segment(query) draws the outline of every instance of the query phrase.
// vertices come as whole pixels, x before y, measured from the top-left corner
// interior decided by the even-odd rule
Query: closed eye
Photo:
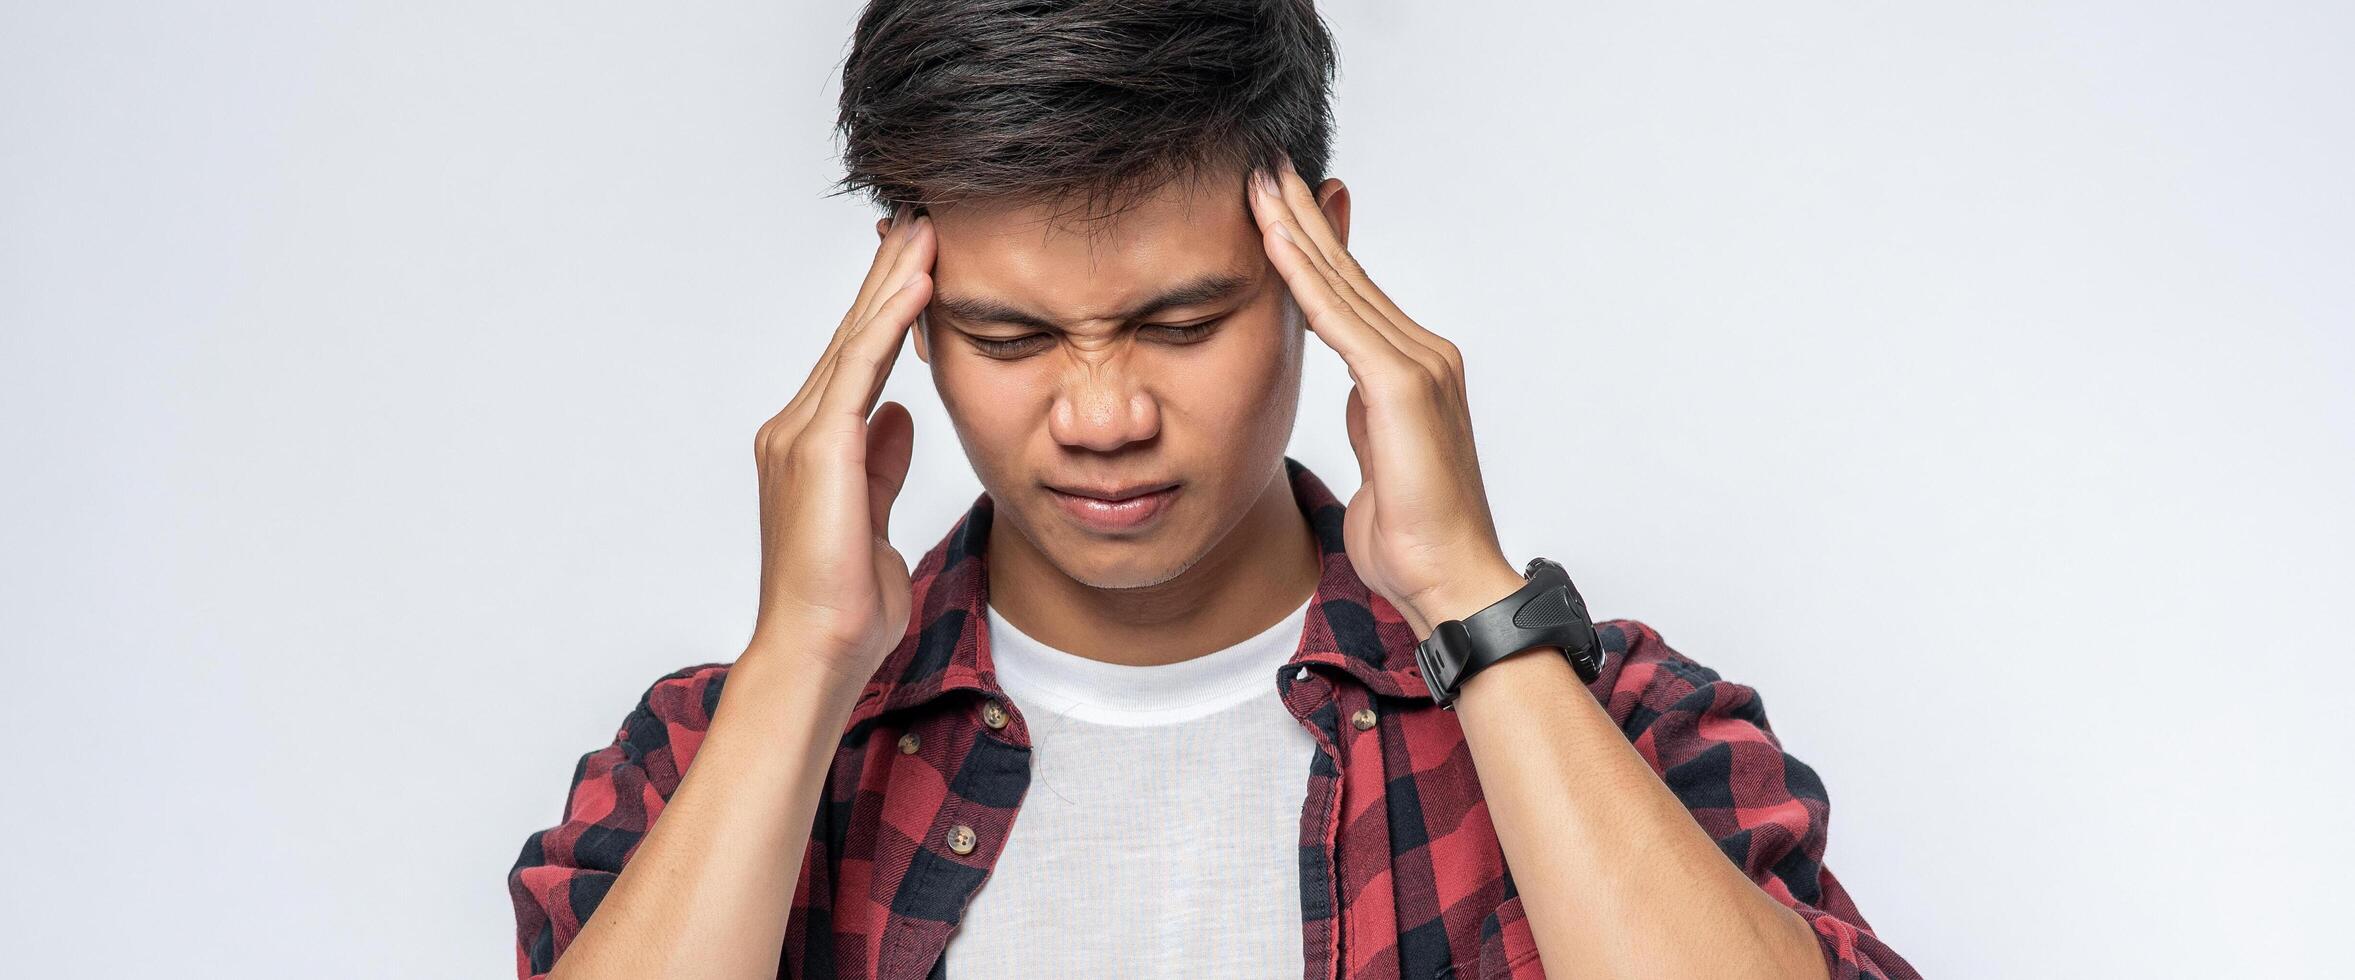
[[[1189,344],[1203,341],[1224,320],[1220,318],[1189,325],[1148,325],[1140,329],[1152,332],[1157,338],[1169,343],[1178,344]]]
[[[1047,334],[1037,333],[1013,338],[988,338],[967,334],[966,338],[977,350],[989,357],[1009,360],[1022,358],[1041,351],[1053,341]],[[1137,328],[1159,342],[1174,345],[1187,345],[1202,342],[1223,322],[1222,318],[1184,325],[1150,324]]]

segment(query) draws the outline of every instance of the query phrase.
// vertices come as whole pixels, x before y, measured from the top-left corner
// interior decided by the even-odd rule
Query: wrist
[[[1429,636],[1439,623],[1449,620],[1461,620],[1514,593],[1525,583],[1524,577],[1510,565],[1500,560],[1493,565],[1484,564],[1469,573],[1454,576],[1399,603],[1395,603],[1419,640]]]
[[[863,692],[871,678],[876,657],[822,654],[804,649],[790,649],[773,642],[756,639],[736,661],[730,672],[730,683],[765,690],[789,690],[813,697],[820,704],[847,712]],[[868,664],[862,669],[851,664]]]

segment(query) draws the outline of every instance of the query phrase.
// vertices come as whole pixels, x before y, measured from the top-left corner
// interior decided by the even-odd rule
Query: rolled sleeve
[[[708,664],[678,670],[656,681],[622,722],[611,744],[583,755],[575,767],[560,823],[529,835],[507,879],[517,921],[517,975],[525,980],[544,977],[582,929],[675,790],[708,726],[726,667]]]
[[[1817,939],[1831,980],[1919,978],[1919,974],[1874,933],[1843,886],[1824,864],[1830,812],[1829,796],[1815,770],[1784,750],[1770,729],[1759,694],[1673,651],[1642,623],[1619,622],[1627,641],[1625,656],[1610,678],[1609,705],[1636,748],[1729,858],[1764,891],[1802,916]]]

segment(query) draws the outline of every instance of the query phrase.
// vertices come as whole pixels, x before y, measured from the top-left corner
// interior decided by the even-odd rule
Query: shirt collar
[[[870,679],[850,719],[854,723],[881,713],[914,707],[960,689],[1002,695],[988,660],[986,546],[995,506],[985,492],[937,545],[924,556],[913,573],[910,630]],[[1287,456],[1283,461],[1296,503],[1309,523],[1321,563],[1320,581],[1308,609],[1301,642],[1285,669],[1327,666],[1350,676],[1380,695],[1427,699],[1431,696],[1417,669],[1413,653],[1418,640],[1395,608],[1358,578],[1342,544],[1345,507],[1305,465]]]

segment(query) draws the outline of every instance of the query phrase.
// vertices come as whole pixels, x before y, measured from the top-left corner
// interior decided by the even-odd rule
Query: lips
[[[1178,483],[1133,483],[1114,486],[1068,486],[1048,485],[1048,490],[1062,512],[1074,523],[1091,532],[1104,535],[1134,533],[1146,527],[1165,511],[1179,492]]]
[[[1061,494],[1106,502],[1117,502],[1135,498],[1177,486],[1175,482],[1139,483],[1108,487],[1095,487],[1076,485],[1048,485],[1049,489]]]

